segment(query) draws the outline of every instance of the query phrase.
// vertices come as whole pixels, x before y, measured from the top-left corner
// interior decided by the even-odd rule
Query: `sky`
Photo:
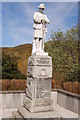
[[[2,16],[2,5],[0,1],[0,45],[1,47],[2,39],[2,18],[1,20]]]
[[[80,26],[80,1],[78,4],[78,22]]]
[[[3,2],[2,5],[2,47],[12,47],[23,44],[32,43],[34,34],[33,23],[33,16],[34,12],[38,11],[38,7],[41,2],[40,3],[38,2]],[[55,32],[59,30],[59,29],[64,32],[72,27],[77,25],[78,19],[78,3],[76,2],[43,2],[45,4],[45,8],[44,12],[47,16],[50,21],[50,23],[47,28],[48,29],[47,34],[45,40],[46,42],[50,37],[51,31],[52,29],[54,33]]]

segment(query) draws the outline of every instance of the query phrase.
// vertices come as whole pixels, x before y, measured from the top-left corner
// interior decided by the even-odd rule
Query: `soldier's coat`
[[[34,34],[34,38],[41,38],[45,37],[45,35],[47,31],[46,22],[48,25],[49,21],[46,15],[42,13],[38,12],[35,12],[33,18],[34,19],[34,23],[33,28],[35,29]],[[45,20],[46,23],[44,25],[42,24],[42,20]],[[43,33],[43,32],[44,32],[45,33]],[[43,35],[44,34],[44,37]]]

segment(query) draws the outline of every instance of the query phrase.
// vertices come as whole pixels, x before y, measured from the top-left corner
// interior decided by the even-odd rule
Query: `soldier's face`
[[[43,8],[39,8],[39,12],[43,13],[42,12],[45,10]]]

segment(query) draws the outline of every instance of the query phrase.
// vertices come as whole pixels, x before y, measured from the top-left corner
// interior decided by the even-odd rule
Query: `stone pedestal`
[[[51,57],[47,56],[49,55],[42,56],[44,55],[37,56],[39,55],[33,55],[29,57],[28,60],[27,75],[27,83],[26,94],[25,98],[23,102],[25,108],[29,110],[30,112],[34,112],[47,111],[52,110],[52,106],[51,93],[51,88],[52,72],[52,61]]]

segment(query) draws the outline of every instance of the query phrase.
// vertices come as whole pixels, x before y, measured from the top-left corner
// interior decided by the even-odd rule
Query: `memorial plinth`
[[[27,75],[27,83],[26,94],[25,98],[23,102],[25,108],[29,110],[30,112],[34,112],[47,111],[52,110],[52,106],[51,93],[51,88],[52,72],[52,61],[51,57],[50,57],[47,55],[33,55],[29,57],[28,60]]]

